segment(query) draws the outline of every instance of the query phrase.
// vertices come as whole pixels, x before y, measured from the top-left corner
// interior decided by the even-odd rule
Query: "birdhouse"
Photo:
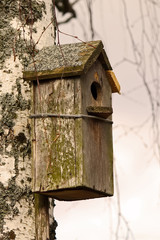
[[[34,66],[30,65],[24,72],[24,79],[28,80],[32,82],[32,112],[30,118],[32,118],[32,188],[33,192],[47,195],[56,199],[70,201],[104,197],[113,195],[113,157],[112,134],[112,92],[119,92],[120,88],[105,52],[101,41],[93,41],[85,43],[65,44],[66,45],[48,47],[41,50],[35,58]]]

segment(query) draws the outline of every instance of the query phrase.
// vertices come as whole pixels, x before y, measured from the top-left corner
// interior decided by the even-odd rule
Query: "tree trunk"
[[[30,83],[23,80],[22,73],[24,66],[31,61],[35,53],[34,46],[42,32],[51,21],[53,10],[52,0],[41,1],[35,0],[9,0],[1,0],[0,3],[0,240],[8,240],[12,239],[21,240],[41,240],[54,239],[54,225],[53,211],[49,211],[49,198],[33,194],[31,190],[31,159],[30,118],[29,120],[31,98],[30,91]],[[36,47],[41,47],[54,44],[54,29],[53,24],[45,31],[38,43]]]

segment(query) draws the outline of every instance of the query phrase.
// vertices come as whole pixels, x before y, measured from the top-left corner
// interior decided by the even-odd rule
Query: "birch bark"
[[[36,42],[42,32],[51,21],[53,17],[53,9],[52,0],[47,0],[43,1],[37,0],[8,0],[1,0],[0,3],[0,240],[7,240],[11,239],[22,240],[39,240],[54,239],[54,230],[53,211],[49,211],[49,199],[36,195],[36,198],[31,191],[31,150],[30,127],[30,121],[28,117],[30,113],[30,105],[31,99],[30,84],[23,80],[22,73],[25,66],[30,57],[27,53],[32,51],[33,41]],[[39,48],[54,44],[54,27],[52,24],[44,33],[37,46]],[[49,215],[52,220],[49,224]]]

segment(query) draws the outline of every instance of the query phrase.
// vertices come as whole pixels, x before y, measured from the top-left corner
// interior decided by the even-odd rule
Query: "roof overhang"
[[[69,44],[59,45],[61,46],[56,45],[49,47],[43,48],[35,57],[33,63],[30,63],[23,73],[23,78],[26,80],[30,80],[32,81],[37,80],[52,79],[66,77],[78,76],[84,73],[86,73],[96,60],[99,59],[105,71],[106,71],[107,77],[111,86],[112,92],[120,92],[120,86],[118,82],[112,69],[111,65],[104,49],[102,41],[89,41],[91,42],[79,43]]]

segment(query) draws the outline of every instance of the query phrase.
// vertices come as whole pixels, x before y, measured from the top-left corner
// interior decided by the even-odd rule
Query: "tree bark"
[[[34,50],[33,46],[37,41],[46,27],[53,19],[51,6],[53,8],[51,0],[42,1],[32,0],[27,1],[23,0],[19,1],[17,0],[11,1],[5,0],[1,0],[0,5],[0,240],[8,240],[12,239],[21,240],[41,240],[54,239],[54,225],[53,211],[49,211],[49,198],[37,195],[35,197],[31,190],[31,142],[30,133],[31,127],[29,118],[31,98],[30,89],[30,83],[23,80],[22,73],[25,66],[29,62],[31,62]],[[52,24],[51,27],[46,30],[36,47],[41,47],[54,44],[54,28]]]

